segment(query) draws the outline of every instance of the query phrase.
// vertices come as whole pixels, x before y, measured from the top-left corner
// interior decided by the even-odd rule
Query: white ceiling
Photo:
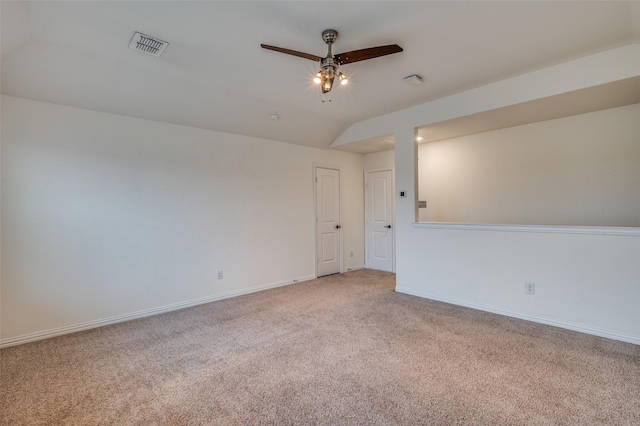
[[[518,104],[421,126],[417,129],[418,143],[427,143],[516,126],[612,108],[636,104],[640,103],[640,77],[634,77],[609,83],[538,99]],[[394,135],[390,134],[358,141],[334,147],[334,149],[363,154],[393,149],[395,144]]]
[[[55,2],[1,2],[1,90],[3,94],[130,116],[325,148],[353,122],[415,105],[523,73],[623,45],[640,41],[640,2],[512,2],[419,2],[312,2],[235,1]],[[261,49],[260,42],[323,56],[327,49],[319,34],[326,28],[334,28],[341,34],[333,49],[336,53],[395,42],[405,48],[403,53],[343,66],[340,70],[350,76],[350,86],[334,88],[331,103],[322,103],[320,91],[310,81],[318,66],[314,62]],[[135,30],[171,43],[160,58],[144,55],[127,47]],[[425,81],[420,87],[402,84],[402,77],[418,73]],[[276,111],[281,119],[272,122],[267,116]]]
[[[425,143],[515,126],[527,124],[606,109],[640,103],[640,77],[634,77],[609,83],[547,97],[507,107],[500,108],[454,119],[444,121],[425,126],[418,129],[418,135],[422,137],[421,143]]]

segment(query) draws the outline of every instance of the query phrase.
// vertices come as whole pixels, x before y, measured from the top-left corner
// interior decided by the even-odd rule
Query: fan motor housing
[[[322,32],[322,37],[325,42],[325,43],[330,44],[334,43],[337,40],[338,36],[338,32],[335,30],[331,29],[327,29]]]

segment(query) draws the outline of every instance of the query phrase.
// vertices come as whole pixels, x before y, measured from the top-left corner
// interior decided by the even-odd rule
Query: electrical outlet
[[[217,274],[217,278],[218,280],[222,280],[223,278],[223,270],[218,270]]]
[[[525,282],[525,286],[524,291],[525,289],[525,294],[535,294],[535,283],[527,282]]]
[[[352,249],[350,252],[350,257],[354,257],[354,252]]]

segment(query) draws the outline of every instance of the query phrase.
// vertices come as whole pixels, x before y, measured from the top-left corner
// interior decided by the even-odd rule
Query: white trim
[[[575,322],[560,320],[553,318],[527,314],[503,309],[492,306],[455,298],[430,294],[422,291],[406,287],[396,287],[395,291],[401,293],[470,308],[534,322],[597,336],[630,343],[640,345],[640,336],[637,336],[606,329],[591,326]]]
[[[492,231],[505,232],[553,233],[568,234],[603,235],[630,236],[640,236],[640,227],[617,227],[595,226],[560,226],[538,225],[509,225],[487,224],[478,224],[435,222],[413,222],[414,228],[433,229],[464,230]]]
[[[355,265],[347,268],[345,272],[354,271],[362,269],[366,269],[367,268],[366,265],[362,264],[360,265]]]
[[[285,280],[251,287],[241,290],[233,291],[172,304],[111,317],[58,328],[14,337],[5,339],[0,339],[0,348],[9,347],[41,340],[118,323],[164,313],[217,301],[247,294],[315,279],[315,275],[306,275],[295,279]]]
[[[392,273],[396,273],[396,226],[395,185],[395,167],[382,167],[378,168],[368,169],[364,170],[364,192],[365,210],[364,214],[365,228],[365,248],[364,252],[365,258],[365,267],[369,268],[369,240],[368,223],[369,217],[368,200],[369,194],[367,186],[368,182],[368,174],[385,171],[390,171],[391,175],[392,197],[391,196],[392,210],[393,237],[392,246]]]

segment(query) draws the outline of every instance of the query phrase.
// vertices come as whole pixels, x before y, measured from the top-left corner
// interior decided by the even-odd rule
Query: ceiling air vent
[[[135,50],[154,56],[159,57],[162,53],[168,44],[169,43],[148,36],[138,32],[135,32],[133,37],[129,45],[129,47]]]

